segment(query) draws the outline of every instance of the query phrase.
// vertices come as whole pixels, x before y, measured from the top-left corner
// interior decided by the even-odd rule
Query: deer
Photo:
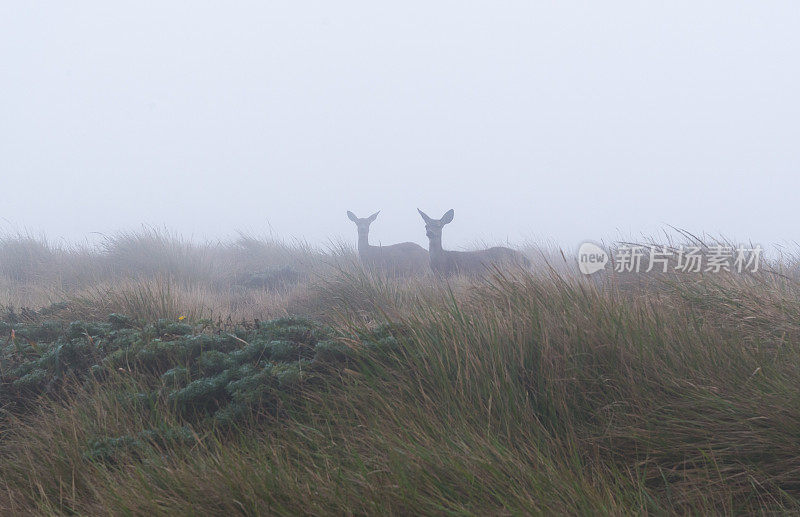
[[[425,272],[429,267],[428,252],[420,245],[410,242],[405,242],[383,246],[374,246],[369,244],[369,232],[371,223],[375,221],[380,211],[365,218],[358,218],[352,211],[347,211],[348,218],[356,224],[358,233],[358,252],[360,260],[366,267],[377,270],[386,272],[393,275],[406,275]]]
[[[441,219],[433,219],[418,208],[420,214],[425,222],[426,234],[429,240],[430,267],[438,275],[446,276],[454,274],[479,275],[487,272],[491,266],[508,265],[530,268],[530,262],[521,252],[505,247],[493,247],[488,249],[472,251],[456,251],[444,250],[442,246],[442,230],[445,225],[451,223],[454,217],[454,209],[448,210]]]

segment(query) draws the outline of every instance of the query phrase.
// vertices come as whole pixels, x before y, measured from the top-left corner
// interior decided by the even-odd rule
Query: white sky
[[[457,215],[444,234],[445,246],[456,248],[477,239],[520,241],[536,237],[568,245],[622,235],[655,235],[666,224],[763,244],[800,240],[800,1],[686,1],[354,2],[55,1],[0,3],[0,232],[30,231],[78,241],[91,233],[158,225],[195,238],[226,238],[240,230],[320,241],[339,235],[356,242],[355,226],[344,216],[347,209],[362,217],[382,209],[372,231],[373,244],[411,240],[427,244],[417,206],[436,218],[451,207]]]

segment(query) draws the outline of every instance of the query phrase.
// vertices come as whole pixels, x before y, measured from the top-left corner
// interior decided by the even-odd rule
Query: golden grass
[[[707,514],[800,512],[798,433],[800,429],[800,285],[792,277],[773,273],[586,278],[542,266],[533,271],[499,271],[485,279],[385,278],[348,264],[353,255],[328,255],[303,248],[291,265],[300,264],[300,281],[274,289],[233,286],[224,281],[234,264],[189,267],[183,272],[152,270],[143,275],[117,273],[62,290],[63,316],[95,318],[119,311],[146,319],[184,315],[233,321],[303,313],[335,326],[352,346],[360,346],[358,331],[389,321],[409,331],[396,354],[330,374],[323,385],[302,391],[281,416],[243,425],[233,432],[195,426],[195,442],[111,465],[82,458],[87,441],[97,436],[118,436],[161,425],[185,425],[165,401],[137,410],[121,402],[120,393],[135,393],[159,381],[122,372],[103,383],[72,388],[67,399],[42,401],[39,411],[0,423],[0,510],[7,513],[168,515],[181,514],[378,514]],[[3,304],[19,306],[36,298],[14,287],[34,283],[29,275],[24,282],[6,279]],[[43,295],[38,309],[54,302]]]

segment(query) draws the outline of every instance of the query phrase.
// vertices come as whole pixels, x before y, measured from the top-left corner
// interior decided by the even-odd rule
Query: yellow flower
[[[177,319],[180,321],[182,321],[186,318],[185,316],[181,316]]]

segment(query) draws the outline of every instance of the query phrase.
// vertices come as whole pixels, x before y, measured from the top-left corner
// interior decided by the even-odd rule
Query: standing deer
[[[512,265],[521,266],[526,268],[530,267],[530,262],[522,253],[505,247],[493,247],[485,250],[469,251],[451,251],[442,249],[442,230],[444,226],[452,221],[454,216],[454,209],[447,211],[441,219],[434,219],[418,209],[419,212],[426,224],[426,234],[429,240],[430,267],[436,274],[447,275],[458,273],[472,275],[484,273],[493,265]]]
[[[397,275],[404,275],[425,272],[428,268],[429,260],[427,251],[416,243],[406,242],[384,246],[373,246],[369,244],[369,234],[370,224],[377,218],[379,211],[366,218],[358,218],[352,212],[347,211],[348,218],[356,224],[358,231],[358,251],[361,262],[367,267]]]

